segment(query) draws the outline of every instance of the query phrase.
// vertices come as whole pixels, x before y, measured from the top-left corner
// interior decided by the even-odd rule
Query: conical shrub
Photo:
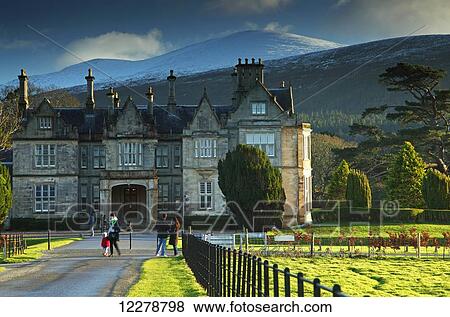
[[[434,209],[450,209],[450,177],[434,169],[429,169],[426,174],[423,180],[422,192],[427,208]]]
[[[369,181],[366,175],[361,171],[355,169],[351,169],[348,175],[346,193],[346,200],[350,202],[353,207],[367,208],[371,208],[372,204],[372,196]]]

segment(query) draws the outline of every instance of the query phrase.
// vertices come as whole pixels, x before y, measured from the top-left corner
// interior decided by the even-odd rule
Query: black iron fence
[[[277,297],[282,296],[286,297],[295,296],[302,297],[309,296],[320,297],[326,294],[336,297],[346,297],[339,285],[335,284],[332,288],[322,285],[317,277],[313,280],[306,279],[302,273],[294,273],[288,268],[280,269],[277,264],[272,264],[254,255],[233,249],[214,245],[191,234],[183,234],[183,254],[186,261],[199,283],[207,290],[208,296],[223,297]]]
[[[0,235],[0,250],[2,250],[3,256],[4,258],[8,258],[16,255],[23,254],[25,250],[27,247],[23,234],[3,234],[5,235]]]

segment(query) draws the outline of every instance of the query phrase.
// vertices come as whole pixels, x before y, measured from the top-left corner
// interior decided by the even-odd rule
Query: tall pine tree
[[[426,174],[423,181],[423,186],[422,190],[424,199],[426,204],[426,207],[432,209],[443,209],[447,210],[450,209],[450,177],[434,169],[429,169]]]
[[[368,208],[372,208],[372,195],[370,186],[369,181],[366,175],[361,171],[355,169],[351,169],[348,175],[346,190],[346,199],[350,202],[352,207]]]
[[[327,199],[333,200],[342,201],[346,199],[347,178],[350,172],[350,167],[347,161],[343,160],[333,173],[329,184],[327,188]]]
[[[387,175],[385,179],[386,191],[389,199],[399,201],[400,207],[407,208],[420,208],[424,206],[424,202],[422,194],[422,184],[425,173],[425,168],[426,166],[419,154],[415,150],[414,146],[409,142],[405,142],[399,152],[393,156],[389,166]]]

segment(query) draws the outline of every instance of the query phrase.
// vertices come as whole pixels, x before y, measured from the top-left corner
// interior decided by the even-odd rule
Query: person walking
[[[178,233],[181,227],[181,224],[177,216],[175,216],[171,224],[170,234],[169,241],[169,245],[173,246],[174,256],[177,256],[178,254],[178,247],[177,249],[178,241]]]
[[[121,253],[117,243],[120,239],[120,228],[118,223],[118,219],[115,214],[116,213],[111,213],[110,215],[110,219],[108,233],[108,238],[110,241],[110,255],[108,256],[113,256],[114,252],[114,247],[120,257]]]
[[[157,237],[157,243],[156,256],[166,256],[165,251],[166,251],[166,247],[167,239],[169,235],[169,232],[170,228],[168,223],[167,222],[167,214],[163,213],[159,221],[158,220],[156,225]]]

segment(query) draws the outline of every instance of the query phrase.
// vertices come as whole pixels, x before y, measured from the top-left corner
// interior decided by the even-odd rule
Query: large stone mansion
[[[265,150],[273,165],[281,169],[286,198],[284,224],[295,224],[304,222],[311,208],[312,194],[311,167],[311,128],[309,124],[300,122],[295,114],[292,87],[283,83],[277,88],[267,88],[264,83],[263,64],[260,60],[239,60],[232,75],[235,85],[230,106],[215,106],[208,97],[206,88],[197,106],[177,105],[175,87],[176,78],[172,70],[168,76],[169,92],[167,105],[155,105],[151,86],[146,94],[148,102],[145,106],[135,105],[130,97],[121,105],[117,94],[111,87],[108,94],[111,99],[110,105],[97,106],[94,97],[94,79],[91,69],[86,77],[87,85],[87,99],[83,108],[55,108],[46,98],[36,107],[30,109],[28,99],[28,79],[24,70],[19,77],[19,106],[23,112],[23,128],[13,137],[13,183],[14,199],[10,219],[30,219],[64,218],[68,211],[84,211],[88,209],[100,216],[116,210],[122,222],[149,223],[157,210],[182,210],[186,216],[221,214],[226,212],[226,202],[218,184],[218,161],[238,144],[250,144]]]

